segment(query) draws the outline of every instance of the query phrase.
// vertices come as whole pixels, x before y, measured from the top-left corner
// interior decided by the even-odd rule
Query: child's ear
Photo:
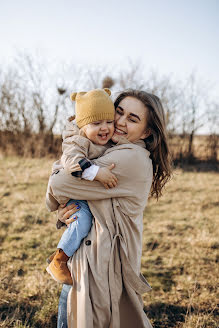
[[[104,88],[104,90],[107,94],[108,92],[109,97],[111,94],[111,92],[109,88]]]
[[[75,101],[77,94],[77,92],[73,92],[75,93],[71,93],[70,98],[72,101]]]
[[[71,94],[70,97],[71,100],[74,101],[76,100],[76,97],[78,99],[82,96],[86,94],[88,92],[75,92]]]

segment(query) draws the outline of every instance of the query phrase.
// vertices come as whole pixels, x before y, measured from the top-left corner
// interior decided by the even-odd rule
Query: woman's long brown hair
[[[171,158],[168,143],[166,129],[165,116],[163,107],[161,102],[159,98],[155,95],[148,93],[144,91],[130,89],[123,92],[116,98],[115,103],[115,108],[117,108],[119,104],[124,98],[129,97],[133,97],[141,101],[147,109],[147,129],[150,129],[150,135],[144,140],[146,145],[146,149],[150,152],[150,158],[152,159],[153,169],[153,179],[151,189],[151,195],[158,199],[162,194],[162,190],[164,186],[170,178],[172,170],[171,165]]]

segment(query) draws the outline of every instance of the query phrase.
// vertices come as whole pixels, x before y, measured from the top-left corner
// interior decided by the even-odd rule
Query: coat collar
[[[121,137],[119,141],[117,141],[119,142],[113,145],[116,146],[126,144],[134,144],[139,146],[143,148],[146,148],[144,140],[140,139],[137,141],[133,143],[129,141],[129,140],[124,137]]]

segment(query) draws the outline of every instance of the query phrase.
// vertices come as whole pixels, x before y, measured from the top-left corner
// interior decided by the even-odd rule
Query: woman
[[[64,286],[60,299],[59,310],[59,320],[58,327],[65,327],[66,296],[68,295],[68,327],[92,328],[147,327],[152,327],[143,310],[141,295],[151,289],[140,272],[142,244],[143,219],[143,211],[150,193],[157,198],[161,195],[161,191],[171,174],[169,152],[166,136],[164,112],[159,98],[154,95],[141,91],[129,90],[120,94],[115,101],[116,114],[115,119],[115,132],[112,139],[116,145],[106,151],[102,157],[95,160],[95,164],[102,166],[107,166],[114,162],[115,166],[113,173],[118,177],[118,187],[107,190],[96,181],[90,182],[72,177],[73,181],[65,180],[65,196],[74,199],[86,199],[95,219],[90,232],[69,262],[69,267],[74,283],[68,294],[68,286]],[[76,209],[67,207],[59,209],[59,219],[64,223]]]

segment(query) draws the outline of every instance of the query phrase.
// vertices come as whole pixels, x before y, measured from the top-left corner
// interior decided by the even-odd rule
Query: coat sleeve
[[[122,149],[111,151],[95,161],[95,164],[104,167],[114,163],[115,167],[112,172],[118,177],[118,183],[117,187],[109,189],[105,189],[103,185],[97,181],[92,181],[80,180],[70,175],[66,175],[63,169],[57,174],[51,176],[47,192],[54,195],[58,195],[61,199],[67,197],[72,199],[85,200],[100,200],[119,197],[129,197],[133,200],[140,193],[145,191],[145,185],[147,181],[147,169],[149,169],[149,163],[150,159],[145,155],[140,154],[134,149]]]
[[[62,146],[62,150],[63,152],[61,158],[61,163],[65,170],[69,172],[69,173],[79,171],[81,171],[80,165],[77,163],[84,158],[88,158],[89,145],[90,141],[86,138],[82,136],[78,135],[76,135],[67,138],[63,140]]]
[[[69,118],[66,123],[65,129],[64,130],[62,134],[63,140],[62,145],[62,149],[61,164],[69,173],[74,172],[81,171],[81,167],[78,163],[81,159],[89,157],[88,156],[90,142],[80,131],[75,122]]]

